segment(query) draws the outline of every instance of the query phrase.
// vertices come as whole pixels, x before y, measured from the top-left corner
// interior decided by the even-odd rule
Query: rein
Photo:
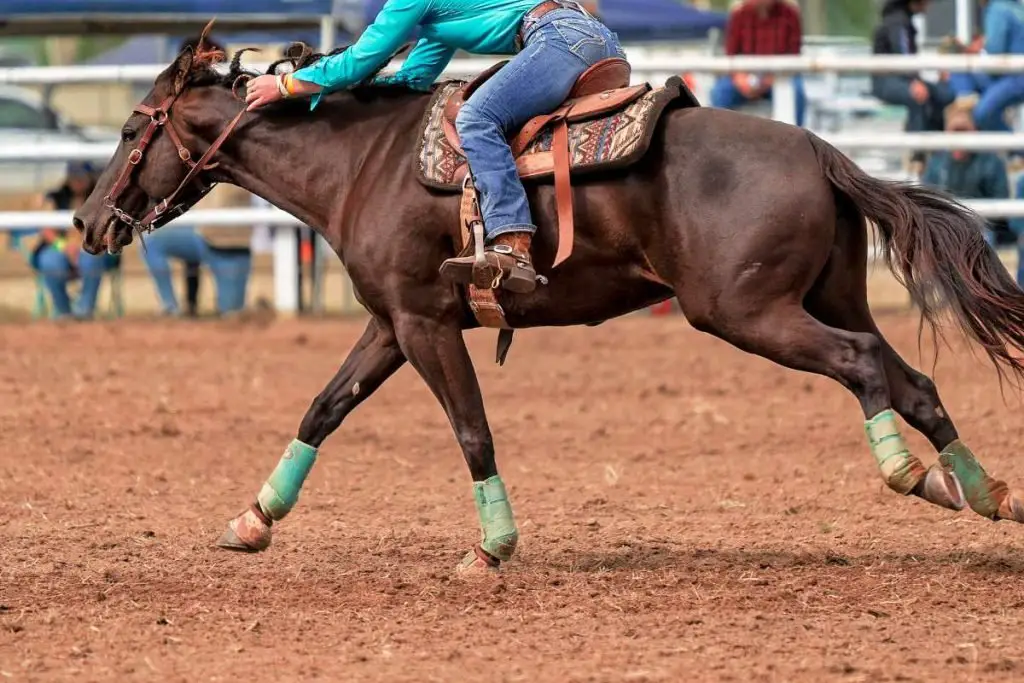
[[[110,192],[103,200],[105,206],[121,221],[140,233],[149,233],[186,212],[212,189],[217,183],[206,184],[198,175],[216,167],[218,163],[209,163],[211,159],[234,131],[247,109],[243,107],[216,139],[198,161],[193,161],[190,151],[185,147],[170,118],[171,108],[180,95],[181,90],[167,97],[156,108],[140,103],[134,107],[133,112],[149,116],[151,120],[137,146],[129,153],[127,161]],[[117,201],[130,185],[133,173],[142,161],[149,145],[159,130],[165,127],[178,151],[178,157],[190,170],[171,194],[157,203],[142,219],[135,218],[117,206]],[[197,183],[199,187],[198,197],[191,202],[183,201],[171,205],[182,191],[192,183]],[[240,80],[249,76],[243,75],[233,84],[232,91],[236,96],[235,88]]]

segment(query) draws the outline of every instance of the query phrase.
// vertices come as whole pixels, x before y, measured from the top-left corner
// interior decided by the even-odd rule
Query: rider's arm
[[[370,76],[390,59],[421,21],[427,8],[427,3],[422,0],[388,0],[374,21],[353,45],[340,54],[323,58],[311,65],[292,73],[297,93],[308,94],[315,91],[310,108],[315,108],[324,94],[356,85]]]
[[[399,70],[392,75],[376,78],[373,83],[389,85],[396,84],[404,85],[414,89],[428,90],[450,61],[455,53],[455,49],[434,41],[424,38],[419,41],[410,53]]]

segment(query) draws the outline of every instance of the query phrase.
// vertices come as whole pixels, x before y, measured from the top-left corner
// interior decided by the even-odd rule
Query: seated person
[[[871,77],[871,92],[874,97],[888,104],[907,107],[906,132],[939,131],[943,129],[943,110],[953,102],[955,97],[952,87],[944,82],[936,84],[926,82],[916,75],[890,74],[878,74]],[[881,23],[875,29],[873,43],[873,54],[895,54],[906,55],[918,53],[917,30],[912,21],[913,15],[926,12],[929,0],[888,0],[883,7]],[[919,171],[927,155],[923,152],[913,152],[912,160]]]
[[[725,53],[730,56],[739,55],[799,55],[802,47],[802,29],[799,8],[790,0],[741,0],[732,9],[726,28]],[[736,73],[719,77],[714,84],[711,94],[712,106],[719,108],[739,109],[745,105],[762,100],[772,101],[774,80],[771,74]],[[800,127],[805,122],[806,98],[803,80],[797,73],[793,78],[796,101],[796,122]]]
[[[989,152],[972,152],[960,150],[934,152],[930,158],[922,179],[923,183],[949,192],[959,199],[1008,199],[1010,194],[1006,163],[999,155]],[[946,112],[946,130],[952,134],[960,132],[973,132],[975,128],[969,108],[954,103]],[[985,232],[985,239],[993,247],[996,243],[996,235],[992,225]]]
[[[52,303],[52,317],[88,319],[93,316],[103,274],[120,267],[120,257],[108,254],[93,256],[81,250],[77,231],[70,228],[45,228],[36,235],[34,244],[28,245],[29,263],[41,276]],[[72,162],[68,167],[65,183],[58,189],[46,195],[41,209],[52,211],[78,209],[95,187],[96,174],[89,163]],[[81,288],[77,300],[72,303],[67,287],[70,281],[81,279]]]
[[[222,315],[237,313],[245,308],[246,289],[251,270],[251,252],[248,246],[238,242],[239,238],[248,237],[248,232],[244,230],[234,230],[235,236],[223,233],[220,243],[214,244],[190,226],[178,226],[171,224],[157,230],[146,238],[147,249],[143,251],[143,257],[154,283],[163,313],[169,316],[181,316],[181,309],[174,289],[170,263],[172,259],[180,260],[187,267],[199,264],[207,266],[215,279],[217,312]]]
[[[1024,104],[1024,74],[995,74],[976,73],[972,74],[954,74],[950,79],[958,97],[974,94],[978,96],[973,115],[976,127],[981,131],[996,132],[1010,132],[1011,128],[1006,120],[1006,112],[1011,107]],[[1024,6],[1017,0],[978,0],[985,8],[984,23],[985,39],[983,52],[990,54],[1024,54]]]

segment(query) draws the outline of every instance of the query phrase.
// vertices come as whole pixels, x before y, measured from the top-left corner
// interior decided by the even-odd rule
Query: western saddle
[[[609,58],[596,63],[580,76],[566,100],[552,112],[532,118],[508,140],[521,178],[553,175],[558,219],[558,244],[553,268],[565,261],[572,254],[574,233],[569,124],[615,113],[651,91],[649,83],[630,87],[631,67],[625,59]],[[502,328],[497,361],[501,364],[511,342],[511,330],[505,321],[504,312],[493,292],[507,274],[495,253],[484,252],[483,225],[477,195],[466,163],[456,171],[455,178],[463,187],[460,221],[463,250],[458,261],[473,257],[473,277],[469,289],[471,309],[482,326]],[[447,141],[459,154],[464,155],[455,122],[462,106],[478,88],[507,64],[507,60],[493,66],[453,92],[444,107],[442,124]],[[547,129],[552,129],[551,152],[523,153]],[[540,283],[546,283],[544,276],[537,276]],[[441,272],[447,274],[443,265]]]
[[[560,265],[572,252],[573,220],[568,131],[569,124],[617,111],[650,91],[648,83],[630,87],[631,67],[625,59],[609,58],[596,63],[580,76],[565,102],[552,112],[532,118],[510,140],[510,145],[520,176],[526,178],[534,176],[554,174],[559,225],[559,241],[554,266]],[[454,122],[463,104],[478,88],[507,64],[507,59],[483,72],[460,89],[455,91],[445,106],[443,124],[447,140],[459,153],[463,154],[460,140]],[[553,152],[523,156],[524,151],[548,126],[553,126]],[[457,173],[457,178],[468,188],[468,167],[464,165]]]

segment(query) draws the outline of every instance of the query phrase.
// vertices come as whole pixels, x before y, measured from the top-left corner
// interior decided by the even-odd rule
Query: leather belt
[[[584,14],[586,14],[576,2],[566,2],[562,0],[546,0],[528,11],[524,16],[515,39],[515,48],[517,52],[522,50],[525,43],[525,35],[528,22],[538,20],[549,12],[562,9],[574,11]]]

